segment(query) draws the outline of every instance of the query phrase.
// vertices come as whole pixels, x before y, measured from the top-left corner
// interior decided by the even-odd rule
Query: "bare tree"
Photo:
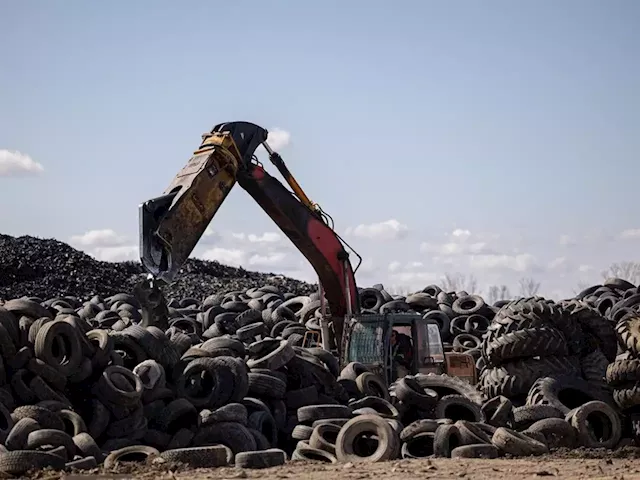
[[[533,278],[529,277],[524,277],[519,280],[519,288],[521,296],[525,297],[529,297],[534,296],[538,293],[540,286],[540,282],[536,282]]]
[[[588,282],[584,281],[579,281],[576,287],[576,288],[573,289],[574,294],[576,294],[576,295],[584,290],[590,286],[590,285]]]
[[[640,284],[640,263],[627,261],[627,262],[614,263],[609,266],[608,269],[603,271],[602,274],[603,279],[612,278],[618,278],[626,280],[636,285]]]
[[[452,292],[465,291],[471,294],[477,292],[478,284],[477,279],[472,275],[466,276],[460,273],[451,274],[447,273],[442,279],[440,285],[446,292]]]
[[[507,300],[512,298],[509,290],[506,285],[493,285],[489,287],[488,292],[486,296],[486,300],[489,304],[493,304],[499,300]]]

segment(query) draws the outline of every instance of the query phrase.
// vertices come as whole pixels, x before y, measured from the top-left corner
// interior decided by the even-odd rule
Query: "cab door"
[[[393,323],[386,315],[360,315],[345,323],[345,332],[343,342],[343,354],[341,360],[341,368],[345,367],[349,362],[358,362],[363,364],[387,382],[389,378],[390,362],[390,346],[389,341],[390,333]]]
[[[414,345],[415,350],[414,359],[418,372],[425,374],[431,373],[440,374],[446,372],[446,360],[438,323],[432,320],[426,320],[421,318],[414,321],[415,338]]]

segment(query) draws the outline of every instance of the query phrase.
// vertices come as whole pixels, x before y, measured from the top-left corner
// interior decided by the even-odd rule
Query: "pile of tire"
[[[418,313],[439,324],[442,339],[446,351],[466,352],[472,354],[476,359],[480,357],[480,349],[482,336],[486,333],[489,326],[499,307],[486,304],[482,297],[478,295],[471,295],[464,291],[456,292],[446,292],[436,285],[429,285],[420,291],[406,296],[389,294],[381,283],[369,288],[360,289],[359,294],[361,306],[363,313],[382,314],[389,312],[399,312]]]
[[[506,426],[496,427],[486,421],[486,413],[491,413],[494,420],[511,413],[511,405],[498,405],[497,414],[482,393],[463,380],[445,375],[419,375],[403,377],[391,386],[389,395],[374,396],[371,391],[363,397],[352,398],[347,406],[337,405],[324,405],[301,407],[298,411],[298,423],[292,435],[298,442],[292,455],[292,460],[320,461],[326,463],[350,462],[354,463],[431,457],[470,458],[495,458],[506,453],[517,456],[540,455],[549,451],[545,425],[520,433]],[[370,374],[362,364],[352,363],[344,368],[338,381],[347,385],[355,379],[363,379]],[[569,434],[575,436],[570,425],[566,424]]]
[[[290,460],[373,461],[430,456],[474,457],[539,454],[560,446],[616,447],[621,437],[635,436],[625,421],[634,408],[627,404],[621,417],[618,391],[635,391],[635,376],[616,384],[604,382],[607,364],[615,359],[618,343],[628,346],[621,360],[635,360],[638,351],[632,339],[636,318],[628,311],[616,337],[609,309],[602,313],[588,296],[556,303],[537,297],[488,306],[478,295],[446,293],[433,285],[409,296],[390,296],[381,285],[359,292],[364,312],[415,311],[440,323],[442,333],[454,339],[450,347],[476,355],[481,369],[478,387],[445,375],[410,375],[387,387],[378,376],[354,362],[340,371],[337,359],[322,349],[301,347],[305,332],[319,329],[319,295],[299,296],[270,284],[241,291],[213,294],[202,301],[192,298],[169,301],[167,327],[154,326],[136,298],[126,293],[83,300],[70,296],[47,299],[28,297],[6,301],[0,311],[0,473],[21,475],[37,466],[61,469],[112,468],[123,462],[155,458],[201,468],[235,464],[247,468],[265,468]],[[596,438],[590,425],[595,422],[610,434]]]
[[[602,399],[606,392],[604,374],[608,363],[615,358],[616,350],[615,332],[611,323],[588,305],[578,300],[566,301],[558,304],[540,297],[518,299],[503,306],[495,316],[482,341],[482,356],[477,365],[480,369],[480,385],[487,397],[505,396],[517,405],[533,402],[530,391],[539,378],[561,376],[576,388]]]
[[[9,300],[0,306],[0,443],[0,471],[17,476],[34,467],[91,468],[103,463],[106,467],[128,459],[155,456],[200,467],[233,464],[256,468],[282,463],[296,446],[291,436],[298,421],[299,407],[346,404],[351,397],[338,380],[338,360],[322,349],[299,347],[306,328],[299,322],[314,311],[304,306],[313,300],[284,294],[272,286],[212,296],[200,303],[190,298],[171,304],[167,331],[145,324],[144,313],[136,298],[126,293],[104,298],[97,296],[85,302],[73,297],[47,299],[25,298]]]
[[[618,343],[618,354],[614,361],[608,365],[606,372],[606,382],[612,390],[615,402],[628,422],[633,436],[640,438],[640,295],[637,288],[628,282],[618,282],[606,287],[592,288],[586,292],[586,301],[590,301],[606,315],[611,321],[616,323],[615,327]]]
[[[490,400],[483,407],[489,412],[486,420],[494,426],[510,426],[522,432],[554,433],[548,439],[548,446],[614,448],[628,431],[623,429],[621,416],[605,378],[609,362],[616,360],[617,344],[613,323],[587,302],[577,298],[556,303],[540,297],[518,299],[503,305],[494,318],[482,342],[482,356],[478,363],[480,368],[479,387]],[[608,434],[595,435],[593,425],[600,425]]]

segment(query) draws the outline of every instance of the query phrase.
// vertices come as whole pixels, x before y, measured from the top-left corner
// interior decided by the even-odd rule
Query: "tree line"
[[[457,292],[464,291],[470,294],[482,295],[486,302],[492,304],[499,300],[535,296],[540,292],[541,283],[534,278],[526,276],[519,279],[514,292],[506,285],[491,285],[485,289],[480,289],[477,278],[472,274],[467,275],[460,273],[446,273],[438,284],[443,290],[449,292],[453,291]],[[608,278],[620,278],[628,281],[635,285],[640,285],[640,262],[621,262],[612,264],[600,273],[603,281]],[[594,284],[580,281],[574,290],[576,294]],[[394,293],[405,294],[411,293],[410,289],[402,288]]]

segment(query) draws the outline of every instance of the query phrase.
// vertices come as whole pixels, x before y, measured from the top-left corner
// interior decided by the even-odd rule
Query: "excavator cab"
[[[444,351],[438,323],[432,320],[423,319],[421,315],[402,313],[389,313],[382,315],[355,315],[350,322],[345,322],[341,360],[342,367],[351,362],[361,363],[390,383],[406,375],[435,373],[440,374],[444,373],[458,377],[472,384],[477,383],[477,372],[473,357],[469,354]]]

